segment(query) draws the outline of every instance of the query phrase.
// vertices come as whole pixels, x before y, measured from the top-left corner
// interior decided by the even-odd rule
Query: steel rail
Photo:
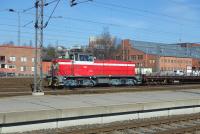
[[[133,130],[140,128],[147,128],[151,126],[159,126],[165,124],[169,125],[173,123],[175,123],[191,121],[200,119],[200,113],[196,114],[188,115],[184,115],[172,117],[161,119],[152,119],[145,121],[135,121],[128,123],[123,124],[119,124],[109,125],[101,127],[96,127],[84,129],[74,130],[66,133],[71,134],[94,134],[105,133],[109,133],[115,131],[121,131],[129,129],[135,129]],[[193,132],[199,130],[200,130],[200,124],[198,124],[194,126],[190,126],[183,128],[170,129],[165,131],[155,132],[155,134],[177,134],[189,132]],[[57,132],[60,134],[65,133],[67,132],[61,130]]]

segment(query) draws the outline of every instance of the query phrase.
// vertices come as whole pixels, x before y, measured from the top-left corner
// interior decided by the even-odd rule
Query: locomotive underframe
[[[57,76],[53,78],[52,77],[49,81],[49,86],[60,87],[82,87],[80,86],[91,87],[101,85],[119,86],[125,85],[129,86],[133,86],[139,84],[140,84],[140,80],[138,79],[134,76],[87,76]]]

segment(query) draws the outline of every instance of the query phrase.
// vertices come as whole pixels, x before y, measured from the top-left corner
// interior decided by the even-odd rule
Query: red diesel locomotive
[[[80,86],[93,86],[103,84],[107,84],[115,86],[122,85],[134,85],[138,82],[135,76],[135,64],[132,62],[128,62],[113,60],[96,60],[93,56],[89,54],[79,53],[71,53],[73,54],[69,54],[67,58],[63,59],[56,59],[52,61],[52,65],[50,81],[50,85],[55,86],[75,87]]]

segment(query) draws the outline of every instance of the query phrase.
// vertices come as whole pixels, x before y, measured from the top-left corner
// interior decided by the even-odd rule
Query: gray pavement
[[[39,96],[24,96],[16,97],[0,98],[0,113],[18,112],[31,111],[45,110],[54,109],[69,109],[87,107],[108,106],[116,105],[133,104],[151,103],[154,102],[170,102],[184,100],[191,100],[200,99],[200,90],[195,89],[193,90],[171,91],[154,91],[149,92],[119,93],[98,94],[80,95],[59,95],[55,96],[51,95]]]
[[[200,108],[193,109],[192,108],[185,110],[180,109],[172,111],[163,111],[155,113],[155,111],[147,113],[135,114],[134,111],[138,111],[155,109],[159,109],[173,107],[178,107],[194,105],[200,105],[200,90],[194,89],[195,90],[191,90],[173,91],[160,91],[125,93],[116,93],[100,94],[78,95],[59,95],[55,96],[51,95],[39,96],[26,96],[16,97],[0,98],[0,124],[10,124],[15,123],[36,121],[45,120],[58,119],[58,120],[63,118],[67,120],[70,118],[87,116],[96,115],[101,115],[96,118],[103,117],[97,121],[99,123],[113,121],[120,119],[121,120],[125,119],[130,119],[129,115],[118,116],[116,119],[112,118],[104,118],[103,115],[107,114],[129,112],[133,112],[130,118],[139,118],[156,116],[158,115],[163,116],[177,114],[185,114],[189,113],[200,112]],[[5,127],[1,130],[4,132],[10,132],[11,129],[7,129]],[[58,127],[58,121],[57,124],[51,128]],[[75,125],[81,122],[75,123],[73,121],[72,125]],[[86,123],[90,120],[88,120],[83,123]],[[71,124],[68,121],[67,125]],[[60,126],[66,126],[61,124]],[[17,127],[16,130],[20,130]]]

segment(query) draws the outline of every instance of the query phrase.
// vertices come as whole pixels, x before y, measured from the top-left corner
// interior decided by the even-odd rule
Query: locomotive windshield
[[[79,55],[80,62],[81,61],[93,61],[93,56],[89,55]]]
[[[67,56],[64,57],[69,57],[66,59],[70,59],[76,61],[84,61],[93,62],[94,60],[94,58],[92,54],[85,53],[75,52],[69,52],[68,51]]]
[[[92,55],[86,54],[80,54],[76,53],[71,55],[70,54],[70,59],[74,60],[75,61],[84,61],[93,62],[94,59]]]

